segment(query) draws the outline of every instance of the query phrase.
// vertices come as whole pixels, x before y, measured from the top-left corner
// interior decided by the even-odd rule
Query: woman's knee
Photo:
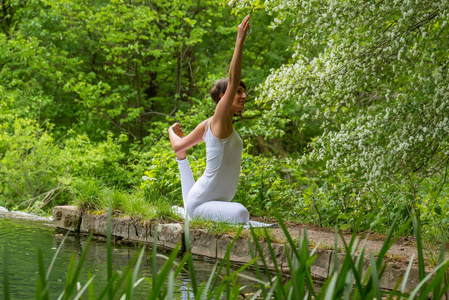
[[[237,210],[236,213],[236,217],[239,221],[240,219],[240,223],[246,223],[248,222],[250,218],[249,213],[245,206],[241,205]]]

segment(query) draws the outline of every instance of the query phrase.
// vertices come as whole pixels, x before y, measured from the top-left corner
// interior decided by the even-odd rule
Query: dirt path
[[[286,223],[287,227],[292,238],[297,239],[300,234],[304,234],[304,228],[307,228],[307,233],[309,242],[312,248],[318,245],[319,249],[333,250],[335,242],[335,229],[322,228],[310,225]],[[416,241],[414,237],[400,237],[390,248],[386,255],[386,259],[407,264],[408,264],[412,257],[414,257],[414,263],[417,263],[417,256]],[[360,242],[359,251],[362,245],[365,245],[365,256],[369,257],[371,251],[376,255],[379,253],[384,243],[385,236],[377,233],[367,232],[362,232],[357,236]],[[286,240],[285,234],[281,228],[271,228],[271,235],[276,241],[285,242]],[[339,234],[338,239],[338,248],[339,252],[343,252],[344,248],[344,244]],[[273,223],[276,221],[274,220],[263,218],[252,218],[252,220],[269,223]],[[343,233],[343,237],[348,244],[353,234],[347,233]],[[432,259],[432,255],[430,251],[425,251],[425,255],[429,263]]]

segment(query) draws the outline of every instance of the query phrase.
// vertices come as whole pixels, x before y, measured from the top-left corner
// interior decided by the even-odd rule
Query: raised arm
[[[219,138],[227,138],[232,132],[232,116],[234,112],[231,112],[233,102],[241,81],[242,56],[243,50],[243,45],[245,41],[247,32],[250,27],[249,21],[250,15],[247,15],[238,26],[238,30],[237,37],[228,77],[228,85],[225,93],[217,105],[211,121],[211,129],[215,136]]]

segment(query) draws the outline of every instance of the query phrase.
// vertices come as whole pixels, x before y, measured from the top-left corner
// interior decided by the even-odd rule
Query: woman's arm
[[[191,133],[184,137],[180,124],[176,123],[168,129],[169,134],[169,138],[171,142],[173,150],[177,153],[182,152],[195,145],[201,142],[205,131],[206,123],[207,120],[200,123]],[[178,134],[181,133],[181,137],[180,134]]]
[[[250,27],[249,21],[250,15],[247,15],[238,27],[238,32],[234,51],[230,67],[228,78],[228,85],[225,93],[217,105],[214,115],[211,121],[211,128],[215,136],[219,138],[225,138],[232,133],[232,116],[230,112],[235,96],[241,81],[241,74],[242,60],[243,46],[247,32]]]

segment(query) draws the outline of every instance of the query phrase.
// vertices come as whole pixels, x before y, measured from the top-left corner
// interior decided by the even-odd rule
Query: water
[[[5,262],[5,248],[8,254],[7,258],[10,287],[10,292],[12,299],[31,299],[35,297],[35,290],[38,277],[38,248],[42,251],[46,270],[50,264],[53,257],[63,238],[63,234],[57,234],[53,226],[43,221],[34,221],[14,219],[0,219],[0,268],[3,277]],[[67,238],[55,263],[49,279],[51,299],[57,299],[64,288],[70,256],[74,253],[78,261],[86,244],[87,238],[73,235]],[[89,269],[95,275],[94,284],[97,294],[105,285],[107,280],[106,253],[106,242],[93,240],[91,241],[80,279],[82,285],[87,282],[87,275]],[[138,248],[132,244],[114,244],[113,249],[113,270],[121,270],[127,265],[128,261],[138,254]],[[147,296],[150,290],[151,266],[149,249],[146,251],[139,276],[150,278],[141,283],[135,291],[136,300]],[[188,299],[190,280],[188,274],[184,272],[176,279],[176,299]],[[214,264],[196,260],[195,267],[198,282],[207,281]],[[3,278],[0,278],[0,300],[3,296]],[[240,285],[254,285],[249,281],[241,278]],[[157,264],[159,269],[166,260],[159,258]],[[168,253],[161,253],[168,256]],[[253,291],[258,288],[254,287]]]

